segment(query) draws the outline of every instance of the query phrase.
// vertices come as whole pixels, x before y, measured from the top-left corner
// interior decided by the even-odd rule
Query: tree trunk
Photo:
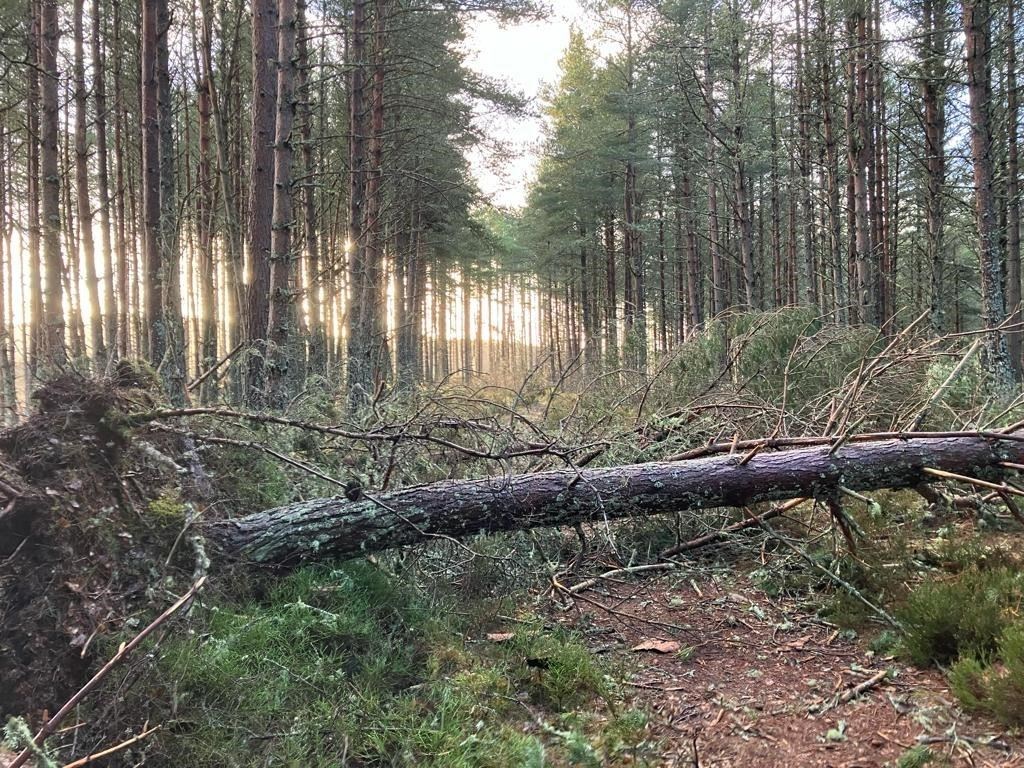
[[[1006,30],[1007,40],[1006,59],[1007,123],[1006,129],[1008,141],[1007,164],[1007,211],[1006,302],[1011,328],[1021,322],[1021,263],[1019,186],[1018,111],[1015,5],[1015,0],[1008,0]],[[1011,367],[1016,377],[1020,380],[1024,364],[1022,357],[1022,333],[1020,329],[1012,329],[1007,334],[1007,344]]]
[[[808,307],[815,307],[818,303],[817,279],[819,274],[815,264],[814,229],[814,214],[812,202],[812,173],[810,123],[810,100],[807,71],[804,61],[804,36],[807,31],[807,2],[802,8],[799,0],[795,0],[796,37],[795,42],[796,91],[799,139],[798,162],[801,180],[800,187],[800,207],[802,212],[803,248],[803,257],[800,268],[804,278],[805,302]]]
[[[277,45],[276,30],[278,22],[276,0],[253,0],[252,7],[252,109],[248,221],[248,256],[251,274],[246,315],[246,339],[254,345],[254,352],[249,359],[246,401],[253,406],[262,403],[264,384],[263,339],[268,329],[270,287],[274,157],[273,147],[275,126],[276,64]]]
[[[144,234],[143,243],[144,276],[143,285],[143,302],[148,335],[145,353],[154,365],[159,365],[166,351],[167,336],[163,315],[163,282],[161,277],[160,228],[160,135],[157,74],[158,0],[142,0],[141,94],[142,120],[142,174],[143,180],[142,201]]]
[[[295,72],[296,0],[278,0],[278,42],[277,109],[274,145],[274,176],[273,229],[271,242],[270,303],[267,332],[268,382],[269,403],[272,407],[283,408],[287,400],[287,387],[294,319],[294,308],[291,278],[293,256],[292,251],[293,208],[292,201],[292,132],[295,114],[294,87]]]
[[[746,164],[744,141],[744,105],[745,87],[740,50],[740,34],[744,29],[738,6],[734,1],[732,12],[732,22],[733,30],[730,42],[732,74],[732,87],[734,122],[733,128],[734,198],[733,204],[740,248],[740,265],[743,289],[743,302],[748,309],[758,308],[755,296],[755,269],[753,257],[753,235],[748,196]]]
[[[982,478],[998,476],[1000,461],[1024,462],[1024,443],[1018,438],[997,441],[966,435],[849,442],[833,454],[832,447],[825,445],[761,453],[742,465],[730,454],[678,462],[649,463],[598,469],[570,469],[479,480],[444,481],[351,502],[339,497],[304,501],[208,526],[207,533],[226,555],[262,564],[293,565],[303,561],[356,556],[437,537],[462,538],[479,534],[693,510],[746,506],[759,502],[801,497],[837,498],[840,486],[856,491],[913,487],[929,480],[925,467]]]
[[[93,0],[91,7],[92,23],[91,49],[93,70],[93,95],[96,111],[95,121],[98,206],[100,221],[100,252],[103,269],[104,298],[103,305],[104,322],[103,335],[107,355],[116,356],[117,311],[114,284],[114,270],[111,235],[109,172],[109,153],[107,133],[106,53],[102,35],[100,0]]]
[[[603,237],[604,242],[606,283],[605,288],[605,364],[611,369],[618,367],[618,331],[617,306],[616,252],[614,218],[610,212],[605,214]]]
[[[227,348],[234,349],[241,339],[240,315],[243,304],[243,249],[241,228],[237,208],[236,182],[231,170],[231,163],[228,151],[229,141],[223,105],[218,95],[212,58],[213,40],[213,15],[210,0],[200,0],[202,19],[202,39],[200,44],[205,88],[209,96],[209,107],[213,124],[217,161],[217,168],[226,235],[224,258],[226,285],[222,293],[227,329]]]
[[[856,63],[851,69],[854,84],[853,121],[849,131],[849,145],[855,224],[855,233],[852,237],[855,244],[856,264],[856,298],[852,302],[857,308],[858,322],[877,323],[878,319],[873,298],[873,281],[876,271],[873,263],[868,211],[870,148],[867,90],[868,71],[867,56],[867,24],[864,10],[862,6],[854,13],[853,22],[857,42],[850,55]]]
[[[834,107],[832,95],[833,79],[832,69],[833,55],[832,50],[824,50],[820,58],[820,76],[821,80],[825,161],[827,224],[825,228],[825,256],[832,282],[831,301],[834,322],[841,323],[846,319],[846,299],[842,247],[842,235],[840,219],[839,156],[834,124]],[[827,41],[825,1],[819,2],[819,32],[824,46],[830,45]]]
[[[326,333],[321,306],[321,263],[316,201],[316,176],[317,166],[315,146],[313,140],[313,116],[311,104],[313,96],[310,73],[312,63],[308,50],[309,27],[307,23],[305,0],[299,0],[297,7],[297,38],[296,42],[298,98],[297,115],[301,123],[301,149],[304,179],[302,187],[303,235],[306,258],[306,288],[309,305],[309,324],[310,332],[308,372],[316,376],[323,376],[326,372]]]
[[[40,89],[39,76],[40,20],[40,5],[38,0],[28,0],[26,52],[27,58],[25,100],[27,115],[26,179],[28,232],[27,273],[28,309],[27,324],[26,379],[35,381],[40,351],[43,313],[41,236],[40,223],[40,180],[39,111]]]
[[[963,19],[965,34],[968,91],[971,117],[971,143],[975,200],[975,217],[978,231],[982,297],[982,319],[987,328],[997,328],[1006,318],[1004,302],[1004,263],[999,240],[997,212],[995,201],[991,114],[992,96],[989,68],[991,10],[989,0],[963,0]],[[987,337],[985,365],[998,389],[1009,390],[1012,383],[1012,374],[1009,363],[1005,337],[1002,332],[992,332]]]
[[[690,176],[688,172],[684,172],[682,178],[682,203],[686,211],[687,298],[690,332],[695,333],[699,331],[703,325],[704,299],[702,273],[697,235],[697,229],[693,194]]]
[[[87,138],[87,94],[85,78],[84,45],[84,0],[75,0],[73,9],[75,126],[74,133],[76,197],[81,249],[80,257],[84,264],[88,310],[89,341],[94,370],[102,371],[105,360],[105,348],[103,334],[103,319],[101,311],[93,232],[93,218],[89,184],[89,146]]]
[[[349,239],[352,249],[350,260],[350,291],[348,311],[347,388],[350,407],[357,407],[373,395],[373,370],[372,361],[374,357],[372,318],[378,302],[378,287],[373,282],[372,275],[373,271],[367,260],[367,135],[371,131],[365,96],[368,64],[368,0],[355,0],[353,7],[350,59],[353,63],[349,91],[350,111],[349,138]]]
[[[156,277],[162,284],[159,292],[163,298],[161,310],[166,343],[166,355],[155,360],[171,403],[184,404],[186,397],[185,337],[183,325],[180,279],[180,259],[175,137],[174,132],[173,91],[170,78],[169,41],[171,17],[168,0],[157,0],[157,32],[156,51],[157,107],[159,127],[159,269]]]
[[[946,259],[944,244],[946,177],[946,162],[945,147],[946,133],[945,118],[946,42],[948,38],[946,4],[947,0],[924,0],[922,7],[924,31],[922,46],[922,67],[924,71],[921,85],[922,97],[926,178],[924,208],[926,240],[926,257],[930,270],[931,295],[930,300],[932,329],[937,335],[945,332],[944,268]]]
[[[195,254],[200,284],[198,290],[198,358],[200,371],[206,371],[216,364],[218,357],[217,321],[217,273],[214,242],[215,183],[213,177],[213,152],[211,145],[212,94],[209,82],[199,61],[201,57],[194,48],[196,62],[198,137],[198,155],[196,209],[198,248]],[[215,377],[209,376],[202,383],[200,389],[200,400],[204,403],[212,402],[216,398],[217,382]],[[204,45],[208,38],[205,32],[192,42],[197,47]]]
[[[14,262],[14,254],[11,248],[10,227],[8,220],[8,177],[7,170],[13,148],[9,146],[7,132],[0,130],[0,424],[9,425],[17,421],[16,377],[13,352],[14,346],[12,337],[14,329],[13,314],[9,315],[8,291],[13,289],[11,275]]]
[[[711,314],[713,319],[726,309],[725,277],[719,240],[719,231],[715,149],[714,124],[714,84],[711,51],[711,24],[710,15],[705,29],[704,54],[704,74],[706,135],[706,164],[708,176],[708,244],[712,278],[712,299]]]
[[[58,158],[59,114],[58,93],[59,5],[57,0],[42,0],[41,13],[39,57],[41,82],[41,95],[40,146],[42,239],[45,285],[44,325],[42,359],[47,368],[60,368],[67,359],[62,281],[64,271],[60,243],[60,177]]]
[[[127,165],[127,154],[125,146],[125,134],[127,130],[126,105],[124,95],[124,66],[121,56],[114,56],[113,74],[114,94],[114,153],[116,162],[115,181],[116,254],[117,274],[116,307],[116,342],[117,356],[127,358],[132,350],[131,327],[133,320],[133,311],[137,311],[138,307],[132,307],[129,286],[129,251],[127,229],[126,197],[128,181],[133,175]],[[115,1],[113,11],[113,48],[118,51],[122,38],[120,3]],[[113,347],[115,343],[113,338],[107,341]]]

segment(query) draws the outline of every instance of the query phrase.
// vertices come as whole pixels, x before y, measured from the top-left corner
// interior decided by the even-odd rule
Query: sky
[[[486,151],[475,150],[470,157],[474,173],[482,190],[497,206],[516,208],[525,204],[528,184],[536,168],[543,125],[539,112],[539,94],[544,83],[552,84],[558,79],[558,63],[568,43],[571,25],[574,21],[579,25],[582,12],[576,0],[551,0],[551,13],[543,20],[504,26],[490,18],[477,18],[469,25],[466,46],[469,65],[481,74],[504,81],[530,98],[531,117],[519,121],[485,116],[484,123],[489,135],[508,144],[511,157],[495,170]]]

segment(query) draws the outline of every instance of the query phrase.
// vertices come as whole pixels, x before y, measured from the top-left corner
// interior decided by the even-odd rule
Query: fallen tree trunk
[[[551,471],[474,480],[445,481],[351,501],[343,497],[310,500],[207,525],[206,534],[222,554],[260,564],[293,565],[305,561],[352,557],[440,536],[462,538],[478,534],[719,507],[740,507],[755,503],[800,497],[835,498],[840,487],[858,491],[912,487],[938,479],[928,469],[991,479],[1002,475],[1001,462],[1024,463],[1024,434],[986,435],[911,436],[901,439],[847,442],[840,447],[826,445],[771,452],[715,456],[687,461],[648,463],[596,469]]]

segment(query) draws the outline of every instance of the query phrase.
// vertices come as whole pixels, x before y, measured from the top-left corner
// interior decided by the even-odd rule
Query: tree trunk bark
[[[92,0],[91,10],[92,18],[92,35],[91,46],[93,77],[93,96],[96,110],[95,127],[97,154],[96,158],[100,229],[100,250],[104,290],[103,306],[104,324],[103,333],[107,356],[116,358],[117,313],[111,228],[109,174],[109,154],[107,124],[108,110],[105,79],[107,70],[106,51],[101,23],[101,0]]]
[[[926,180],[924,192],[924,208],[926,236],[926,256],[930,269],[931,296],[930,300],[932,329],[937,335],[945,332],[945,310],[944,267],[947,260],[944,247],[946,176],[945,141],[946,137],[945,104],[946,55],[948,32],[947,27],[946,0],[924,0],[922,7],[924,32],[922,54],[924,74],[921,85],[924,127]]]
[[[1015,0],[1009,0],[1007,7],[1006,85],[1007,97],[1007,124],[1006,128],[1008,143],[1006,166],[1007,180],[1007,210],[1006,303],[1011,329],[1007,334],[1007,342],[1010,364],[1016,378],[1020,380],[1024,371],[1024,336],[1019,328],[1014,328],[1021,320],[1021,258],[1019,180],[1018,113]]]
[[[876,270],[872,260],[872,249],[868,205],[870,181],[868,177],[871,159],[867,88],[868,75],[867,24],[864,9],[859,7],[855,13],[853,25],[856,31],[857,51],[850,55],[855,57],[856,65],[852,70],[855,81],[854,122],[849,133],[851,172],[854,194],[856,272],[856,300],[859,322],[878,324],[873,288]]]
[[[174,130],[173,89],[171,81],[169,41],[171,18],[168,0],[157,0],[157,29],[156,52],[157,107],[159,130],[159,265],[158,278],[162,285],[160,290],[163,300],[161,311],[166,343],[166,355],[162,358],[153,360],[159,371],[171,403],[182,404],[186,401],[185,383],[186,375],[186,338],[184,332],[180,278],[180,254],[175,136]]]
[[[81,249],[80,257],[84,265],[89,319],[89,338],[91,358],[95,372],[102,372],[106,357],[103,333],[103,319],[101,311],[93,232],[93,218],[89,179],[89,145],[87,135],[87,93],[85,77],[84,42],[84,0],[75,0],[73,12],[74,60],[74,85],[75,121],[74,136],[76,197]]]
[[[834,452],[830,444],[757,454],[744,465],[732,454],[674,462],[649,463],[578,471],[573,469],[473,480],[444,481],[354,501],[339,498],[313,499],[207,526],[206,533],[225,555],[259,564],[291,566],[305,561],[356,556],[438,537],[462,538],[479,534],[629,517],[750,505],[759,502],[801,497],[834,498],[841,487],[857,491],[913,487],[932,479],[926,468],[980,477],[998,477],[1000,461],[1024,462],[1024,442],[1018,434],[1001,440],[969,435],[936,435],[903,439],[851,441]]]
[[[370,131],[370,122],[366,104],[368,38],[369,32],[368,10],[369,0],[354,0],[352,18],[350,59],[353,63],[349,91],[350,110],[349,141],[349,241],[351,248],[349,272],[350,288],[348,309],[347,382],[349,405],[353,408],[365,404],[373,394],[373,333],[372,318],[378,302],[377,292],[367,254],[367,191],[368,175],[367,136]]]
[[[40,118],[39,111],[40,95],[39,64],[41,28],[41,10],[39,0],[28,0],[28,10],[26,52],[27,58],[25,100],[27,115],[26,179],[28,230],[27,277],[28,339],[26,359],[26,380],[35,381],[42,341],[43,308],[42,275],[40,189]]]
[[[264,393],[264,338],[268,329],[270,288],[274,158],[273,148],[275,127],[277,30],[277,0],[255,0],[252,5],[252,110],[248,224],[248,253],[251,275],[246,313],[246,339],[255,346],[255,353],[250,356],[247,374],[246,401],[251,405],[261,404]]]
[[[744,108],[746,86],[743,80],[744,71],[740,53],[740,31],[745,31],[738,4],[734,3],[731,10],[733,31],[730,41],[730,51],[732,70],[732,88],[734,119],[733,132],[734,193],[735,197],[733,202],[740,250],[740,268],[742,276],[743,294],[742,299],[747,309],[759,309],[755,297],[755,269],[753,257],[753,235],[748,196],[744,126],[746,115]]]
[[[301,124],[301,150],[304,179],[302,185],[302,213],[304,248],[306,256],[306,289],[308,297],[310,338],[307,371],[314,376],[323,376],[326,372],[326,332],[321,305],[321,271],[319,223],[317,216],[317,159],[313,136],[313,125],[311,73],[313,65],[308,49],[309,28],[306,18],[306,0],[299,0],[297,7],[296,72],[298,96],[296,107],[296,115]]]
[[[144,0],[142,8],[141,93],[142,141],[142,164],[143,190],[142,199],[144,236],[143,241],[144,266],[143,299],[146,324],[148,332],[144,353],[154,365],[158,365],[164,356],[167,341],[163,315],[163,281],[161,276],[160,229],[160,171],[157,66],[158,12],[156,0]]]
[[[218,361],[217,316],[217,270],[214,239],[216,194],[213,173],[214,158],[211,143],[212,98],[210,84],[200,63],[199,47],[209,39],[205,31],[193,41],[194,47],[197,91],[198,149],[196,209],[198,248],[195,254],[200,281],[198,293],[198,371],[208,371]],[[209,403],[216,399],[217,381],[211,376],[204,380],[200,387],[200,402]]]
[[[294,87],[295,65],[296,11],[295,0],[278,0],[278,40],[277,109],[274,146],[274,189],[271,249],[270,284],[271,291],[267,333],[268,384],[269,402],[272,407],[283,408],[287,401],[287,387],[289,366],[293,364],[290,345],[294,331],[294,307],[291,277],[293,257],[292,250],[293,207],[292,202],[292,132],[295,114]]]
[[[712,296],[711,317],[716,317],[726,309],[726,299],[724,267],[720,250],[716,172],[714,125],[715,118],[713,104],[714,83],[711,52],[711,24],[710,16],[705,30],[704,59],[706,142],[706,158],[708,178],[708,245],[712,276]]]
[[[42,114],[40,123],[42,244],[45,285],[44,326],[42,359],[47,367],[60,368],[67,359],[65,340],[65,318],[62,287],[63,264],[60,241],[60,175],[58,165],[59,112],[58,93],[59,6],[56,0],[41,0],[41,33],[39,53],[41,81],[41,100]]]
[[[979,255],[981,271],[982,317],[984,326],[997,329],[1007,318],[1004,303],[1004,257],[1001,251],[995,200],[991,114],[992,92],[989,68],[991,9],[989,0],[964,0],[963,5],[968,90],[971,118],[971,142],[975,199],[975,214],[979,240]],[[1013,383],[1004,333],[996,331],[988,335],[984,365],[999,388],[1007,392]]]

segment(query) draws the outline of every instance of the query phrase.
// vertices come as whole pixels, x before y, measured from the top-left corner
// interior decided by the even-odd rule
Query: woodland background
[[[9,716],[0,759],[81,765],[109,752],[113,764],[438,766],[727,764],[928,763],[1019,765],[1024,686],[1019,472],[1024,469],[1021,306],[1018,30],[1016,0],[620,0],[587,4],[561,58],[560,76],[535,100],[471,69],[463,41],[477,19],[538,20],[548,10],[527,0],[141,0],[2,0],[0,29],[0,409],[0,711]],[[477,162],[501,167],[512,155],[489,127],[536,112],[544,118],[539,163],[523,206],[501,209],[479,191]],[[77,702],[72,696],[108,658],[113,671]],[[39,728],[67,700],[58,723]]]
[[[522,115],[530,100],[467,69],[461,42],[474,14],[495,14],[511,22],[542,13],[526,3],[314,2],[45,1],[4,4],[0,104],[2,287],[0,371],[8,420],[43,373],[73,365],[102,372],[116,358],[145,358],[158,367],[172,399],[227,400],[280,407],[312,377],[338,385],[356,406],[387,381],[404,385],[542,365],[552,379],[567,366],[639,371],[725,313],[802,305],[826,323],[876,326],[890,336],[925,312],[936,334],[1005,325],[987,344],[986,365],[1004,383],[1021,370],[1019,122],[1016,2],[612,2],[587,7],[587,34],[574,30],[562,61],[562,77],[541,95],[546,127],[539,170],[523,210],[499,210],[481,197],[465,155],[484,147],[499,166],[502,150],[487,133],[485,117]]]

